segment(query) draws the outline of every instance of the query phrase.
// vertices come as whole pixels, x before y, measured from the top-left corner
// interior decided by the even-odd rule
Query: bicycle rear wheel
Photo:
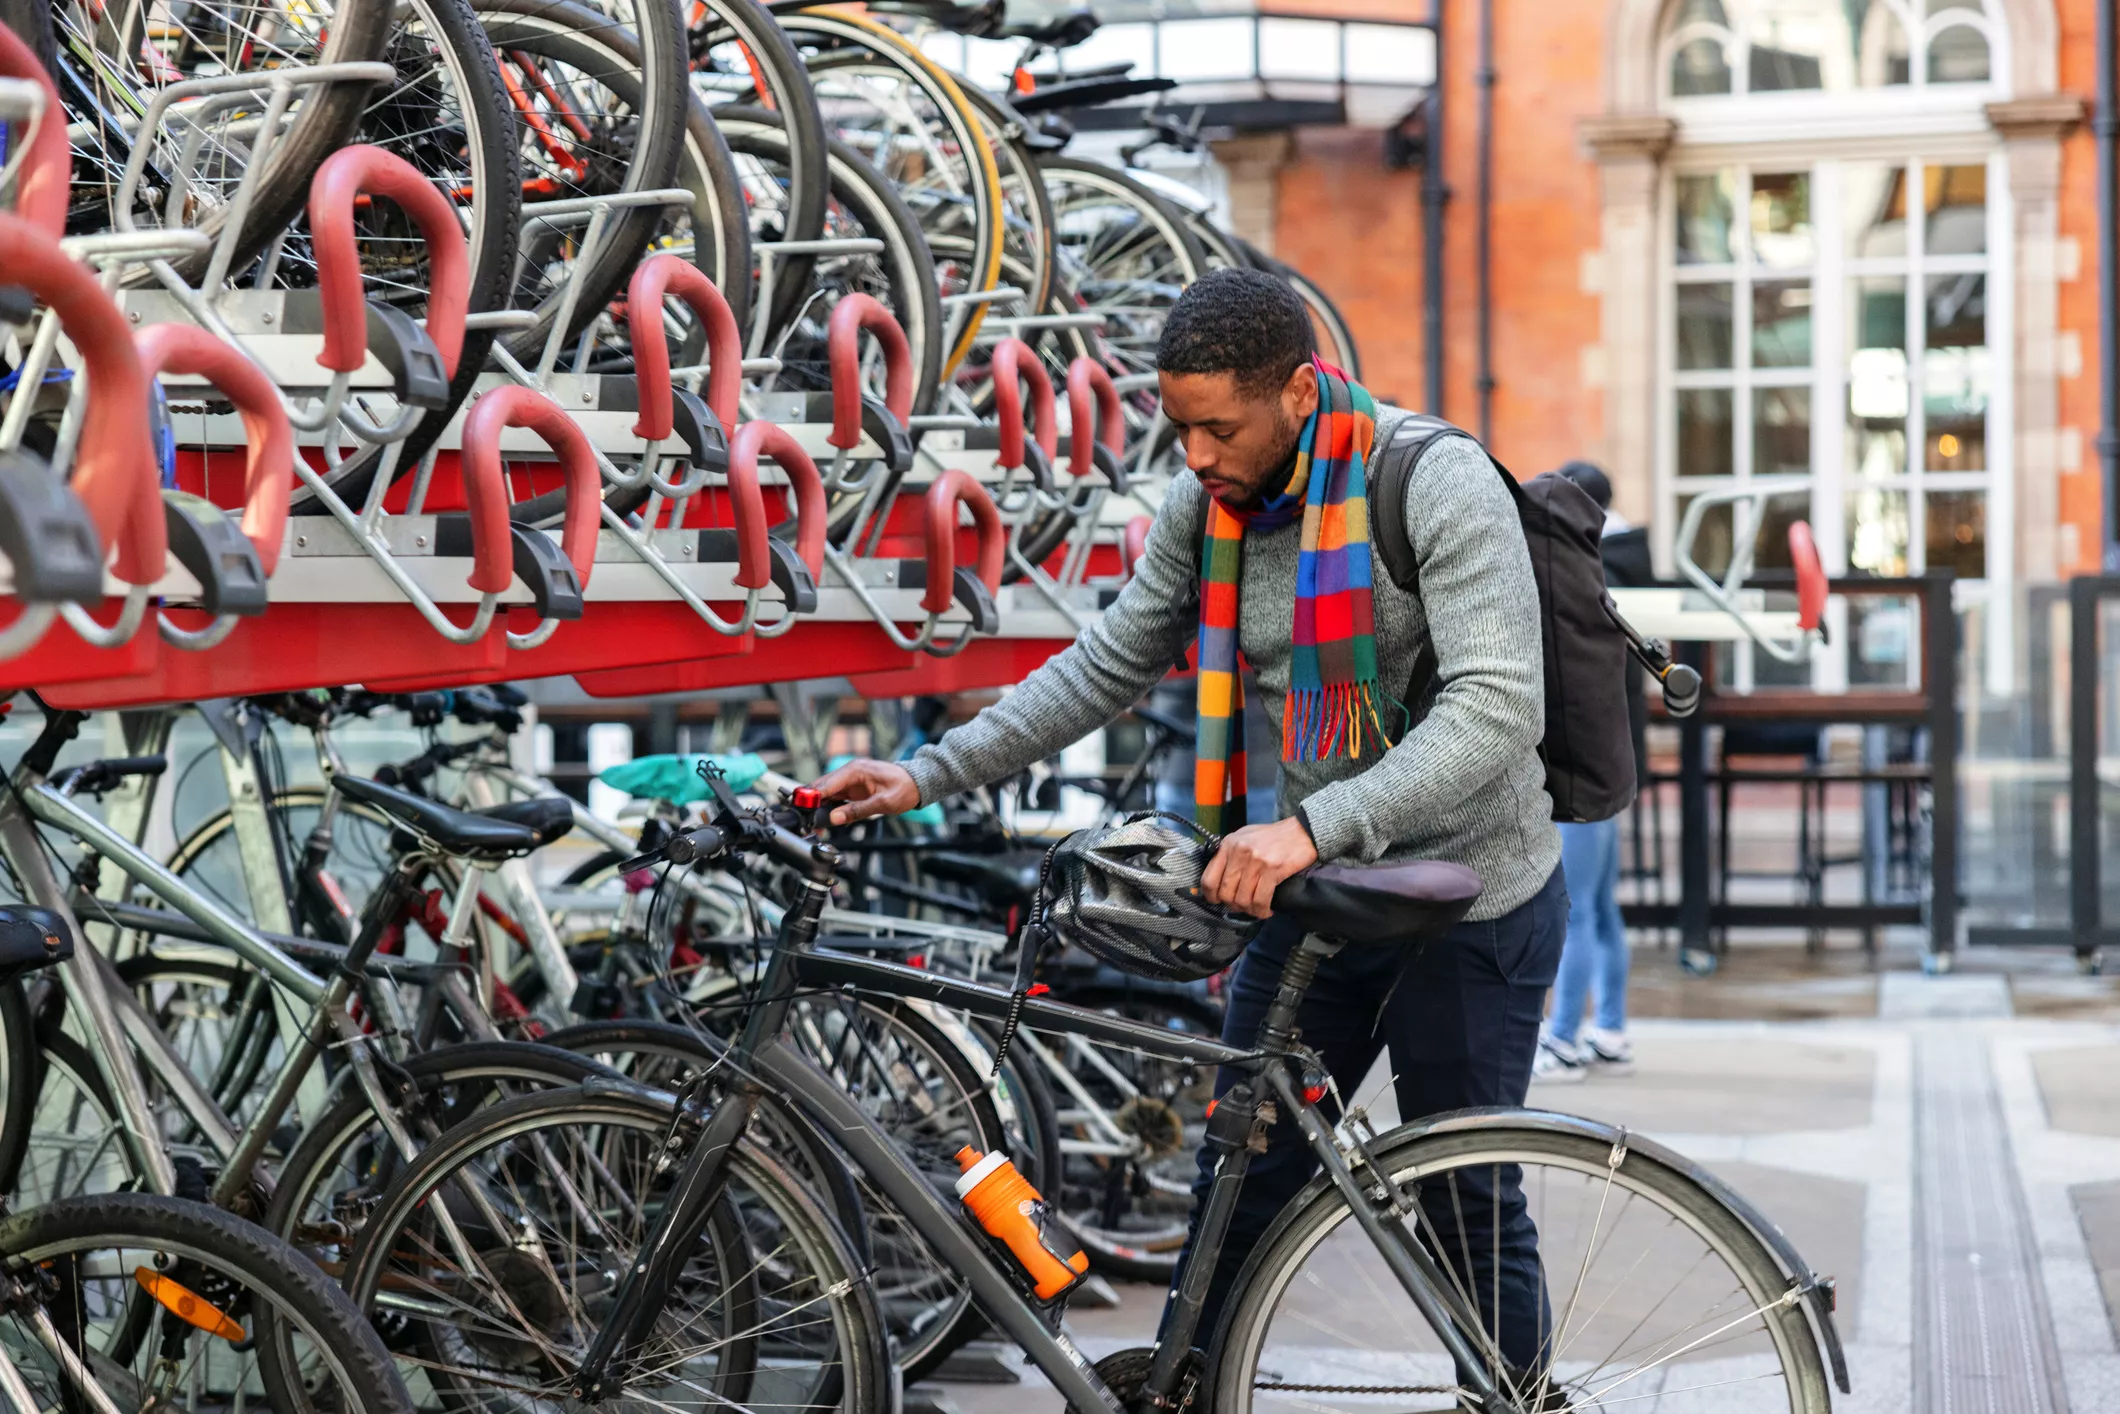
[[[35,1273],[46,1294],[38,1308],[120,1409],[206,1411],[255,1407],[295,1414],[407,1414],[412,1404],[379,1338],[326,1276],[259,1227],[202,1204],[136,1193],[59,1200],[0,1222],[0,1264]],[[18,1309],[0,1320],[0,1344],[45,1408],[83,1409],[95,1407],[62,1372],[32,1329],[33,1312]],[[212,1334],[204,1307],[240,1331]],[[177,1314],[186,1296],[193,1299],[192,1320]]]
[[[1443,1299],[1456,1305],[1461,1333],[1495,1382],[1523,1408],[1586,1410],[1630,1408],[1652,1397],[1659,1407],[1769,1410],[1824,1414],[1830,1407],[1825,1371],[1791,1278],[1743,1218],[1693,1177],[1620,1140],[1539,1126],[1494,1113],[1402,1128],[1376,1140],[1380,1164],[1414,1203],[1401,1231],[1411,1229],[1447,1275]],[[1464,1391],[1451,1359],[1359,1227],[1340,1192],[1320,1180],[1291,1203],[1239,1275],[1220,1339],[1214,1411],[1273,1410],[1459,1409]]]

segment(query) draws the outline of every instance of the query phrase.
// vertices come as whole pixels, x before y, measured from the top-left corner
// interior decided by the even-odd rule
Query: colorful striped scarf
[[[1390,745],[1379,715],[1365,467],[1375,431],[1375,403],[1367,391],[1336,368],[1314,359],[1320,402],[1300,436],[1293,477],[1282,493],[1249,510],[1233,509],[1210,497],[1202,555],[1195,788],[1196,819],[1209,832],[1225,833],[1243,825],[1247,782],[1242,687],[1238,672],[1238,591],[1243,533],[1248,529],[1272,530],[1302,519],[1292,654],[1282,727],[1282,760],[1319,761],[1343,752],[1350,760]]]

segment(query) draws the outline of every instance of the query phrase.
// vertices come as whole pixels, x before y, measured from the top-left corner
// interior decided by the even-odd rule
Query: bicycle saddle
[[[1036,867],[1024,868],[1001,860],[948,852],[938,852],[922,856],[921,869],[935,878],[970,888],[984,904],[999,908],[1028,904],[1036,894],[1037,872]]]
[[[449,853],[485,858],[501,858],[531,852],[545,842],[532,825],[485,812],[460,811],[428,799],[363,778],[343,774],[333,777],[333,787],[348,797],[379,810],[408,831]]]
[[[550,845],[570,833],[576,823],[572,801],[555,797],[533,797],[483,808],[471,813],[481,817],[500,820],[524,826],[534,831],[539,846]]]
[[[1461,920],[1483,891],[1483,880],[1470,867],[1440,861],[1418,860],[1365,866],[1321,864],[1297,874],[1276,888],[1273,910],[1321,937],[1351,944],[1419,942],[1441,934]]]
[[[8,981],[70,958],[74,951],[71,931],[62,916],[53,910],[19,904],[0,907],[0,981]]]

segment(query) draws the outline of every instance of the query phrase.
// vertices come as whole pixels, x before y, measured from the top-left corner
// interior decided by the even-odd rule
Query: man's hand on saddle
[[[906,813],[920,807],[919,791],[908,771],[901,765],[862,757],[846,763],[813,783],[823,797],[844,802],[831,810],[830,824],[845,825],[878,816]]]
[[[1293,817],[1270,824],[1243,827],[1226,836],[1202,877],[1202,892],[1210,903],[1263,918],[1270,916],[1273,893],[1280,883],[1318,861],[1317,849],[1301,821]]]

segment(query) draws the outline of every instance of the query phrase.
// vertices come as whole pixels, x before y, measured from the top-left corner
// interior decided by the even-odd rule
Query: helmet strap
[[[1036,986],[1034,980],[1036,969],[1051,934],[1040,915],[1027,922],[1019,934],[1019,951],[1016,975],[1011,994],[1010,1005],[996,1049],[991,1079],[998,1078],[1019,1024],[1022,1008]]]

